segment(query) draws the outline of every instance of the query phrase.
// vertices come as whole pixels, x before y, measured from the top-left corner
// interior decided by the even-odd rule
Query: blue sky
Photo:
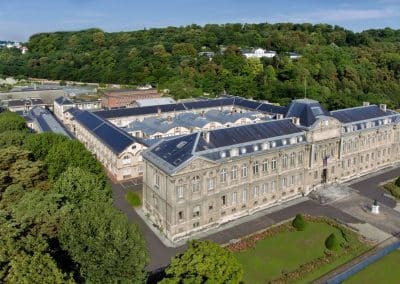
[[[30,35],[40,32],[44,32],[64,30],[78,30],[93,27],[101,28],[105,31],[127,31],[153,27],[178,26],[196,23],[196,24],[238,22],[257,23],[266,21],[271,23],[282,22],[301,22],[337,24],[356,31],[372,28],[380,28],[385,27],[400,28],[400,0],[355,0],[351,1],[337,0],[333,1],[327,0],[281,0],[277,1],[261,0],[152,0],[143,1],[129,0],[0,0],[0,40],[9,40],[26,41]]]

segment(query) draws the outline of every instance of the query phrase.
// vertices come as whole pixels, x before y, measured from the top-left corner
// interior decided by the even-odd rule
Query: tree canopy
[[[147,262],[147,255],[143,238],[137,226],[130,224],[126,218],[108,203],[97,203],[95,204],[87,203],[78,210],[75,210],[70,218],[66,219],[60,234],[61,246],[69,252],[73,260],[80,264],[80,271],[82,276],[88,281],[94,283],[113,283],[117,282],[126,283],[138,283],[144,281],[146,275],[144,271],[144,267]]]
[[[0,271],[0,283],[74,283],[93,282],[97,283],[136,282],[144,282],[146,275],[144,267],[147,262],[147,253],[142,236],[135,225],[130,224],[125,216],[113,208],[110,188],[105,175],[95,158],[80,143],[55,134],[31,134],[19,122],[19,117],[13,113],[0,114]],[[53,175],[48,179],[48,170]]]
[[[193,240],[188,243],[188,248],[183,254],[175,256],[166,270],[166,277],[161,283],[240,283],[243,275],[243,268],[233,254],[216,244],[209,241],[199,241]]]
[[[307,97],[319,100],[330,109],[359,105],[363,101],[382,103],[397,107],[400,103],[400,30],[394,30],[389,28],[365,31],[356,33],[338,26],[323,24],[298,24],[288,23],[270,24],[266,23],[252,24],[233,23],[221,25],[209,24],[202,26],[195,25],[138,30],[139,31],[109,33],[96,29],[73,32],[44,33],[33,35],[28,42],[29,52],[23,55],[14,49],[0,49],[0,74],[17,76],[22,75],[52,79],[107,83],[115,83],[137,85],[151,84],[161,89],[168,89],[177,99],[206,94],[219,95],[224,91],[233,95],[268,100],[285,104],[291,99],[304,97],[304,84],[307,80]],[[277,51],[277,56],[273,58],[253,59],[248,60],[241,54],[244,49],[257,47]],[[289,59],[288,52],[299,52],[302,57],[296,60]],[[211,61],[205,52],[214,52]]]

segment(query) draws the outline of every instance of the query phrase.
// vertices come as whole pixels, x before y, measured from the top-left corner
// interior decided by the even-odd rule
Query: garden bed
[[[400,200],[400,187],[395,184],[395,181],[390,181],[383,185],[384,190],[391,194],[392,196],[396,198],[397,202],[398,201]]]
[[[245,238],[233,244],[228,245],[227,249],[233,252],[243,266],[244,270],[244,283],[291,283],[295,282],[306,283],[310,282],[368,250],[369,246],[363,241],[359,235],[336,222],[330,219],[306,216],[307,226],[303,231],[298,231],[294,229],[290,221],[281,224]],[[341,245],[338,251],[331,251],[325,248],[325,240],[332,232],[336,235]]]

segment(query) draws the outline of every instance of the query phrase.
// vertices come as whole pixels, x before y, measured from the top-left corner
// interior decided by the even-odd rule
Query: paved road
[[[387,197],[382,194],[384,193],[383,189],[379,188],[378,184],[397,177],[400,176],[400,167],[398,167],[383,173],[354,183],[350,185],[351,188],[356,189],[359,194],[366,197],[370,198],[372,200],[376,199],[379,202],[389,207],[393,208],[396,206],[396,202],[394,199]]]

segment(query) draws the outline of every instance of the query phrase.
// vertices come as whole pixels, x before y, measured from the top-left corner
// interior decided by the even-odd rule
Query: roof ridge
[[[338,112],[348,110],[363,108],[371,107],[373,106],[378,107],[378,105],[376,104],[369,104],[371,105],[363,106],[365,105],[353,107],[340,109],[336,110],[330,111],[330,113]]]

